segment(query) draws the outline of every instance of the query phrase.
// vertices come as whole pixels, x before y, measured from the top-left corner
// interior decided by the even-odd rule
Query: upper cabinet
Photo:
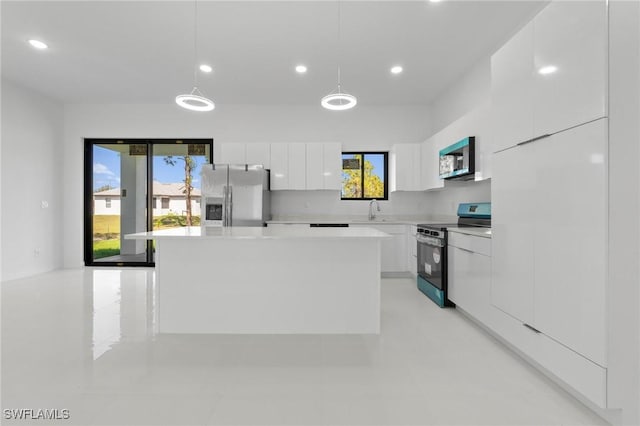
[[[284,190],[289,189],[289,157],[288,148],[289,144],[285,143],[272,143],[270,146],[270,159],[271,167],[270,176],[271,190]]]
[[[536,16],[534,23],[534,74],[535,78],[533,110],[534,136],[554,133],[605,116],[607,53],[607,22],[605,1],[554,1]]]
[[[214,159],[216,163],[237,164],[246,164],[246,144],[242,143],[220,143],[220,153],[219,158]]]
[[[271,166],[270,161],[270,144],[266,143],[247,143],[245,153],[246,151],[246,164],[259,164],[263,165],[265,169],[270,169]]]
[[[342,147],[340,143],[323,143],[323,167],[324,189],[329,190],[342,190]]]
[[[270,160],[271,168],[271,190],[341,190],[341,145],[337,143],[273,143],[270,150],[271,156]]]
[[[306,146],[306,189],[311,190],[341,190],[341,144],[337,143],[308,143]]]
[[[241,164],[256,164],[263,165],[265,169],[270,169],[270,144],[266,143],[219,143],[214,148],[214,163]]]
[[[532,101],[533,79],[533,22],[530,22],[491,57],[491,96],[492,102],[493,146],[495,152],[520,142],[531,138],[533,131],[533,105]]]
[[[497,151],[540,136],[552,134],[606,116],[606,68],[607,64],[606,45],[607,24],[605,0],[568,2],[562,1],[552,2],[491,57],[492,77],[492,123],[494,130],[493,149]]]
[[[397,144],[392,147],[390,158],[390,191],[419,191],[423,189],[421,185],[421,144]]]
[[[437,143],[438,139],[438,135],[436,135],[423,142],[421,149],[421,172],[420,181],[422,190],[427,190],[440,188],[444,187],[444,180],[439,178],[439,151],[440,147]]]
[[[288,143],[288,156],[289,178],[288,189],[295,190],[302,190],[306,189],[306,147],[304,143]]]

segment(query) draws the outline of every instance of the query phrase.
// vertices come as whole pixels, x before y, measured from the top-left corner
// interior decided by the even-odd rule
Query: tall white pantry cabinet
[[[557,1],[551,3],[492,57],[492,119],[495,132],[495,152],[492,165],[492,269],[491,302],[504,316],[494,315],[490,326],[519,349],[600,407],[607,408],[606,392],[607,342],[606,322],[607,208],[607,169],[608,123],[606,107],[607,57],[607,18],[605,1],[567,2]]]

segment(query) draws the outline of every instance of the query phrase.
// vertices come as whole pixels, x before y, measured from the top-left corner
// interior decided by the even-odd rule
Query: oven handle
[[[444,240],[438,238],[430,237],[419,234],[415,236],[418,243],[423,243],[427,244],[431,246],[442,247],[444,247]]]

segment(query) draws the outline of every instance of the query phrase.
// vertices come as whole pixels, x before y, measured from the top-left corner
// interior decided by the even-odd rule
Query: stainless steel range
[[[419,290],[441,307],[456,305],[448,299],[447,248],[447,228],[456,227],[491,227],[491,204],[487,202],[481,203],[463,203],[459,204],[457,213],[458,217],[458,223],[448,223],[418,224],[416,237],[417,243],[417,286]]]

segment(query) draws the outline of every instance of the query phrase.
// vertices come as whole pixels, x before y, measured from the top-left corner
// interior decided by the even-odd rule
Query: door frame
[[[156,266],[152,256],[153,240],[147,240],[146,261],[132,261],[128,262],[114,261],[97,261],[93,259],[93,211],[94,207],[93,192],[93,146],[101,144],[109,145],[136,144],[143,144],[147,146],[147,170],[146,174],[147,184],[146,204],[147,208],[146,227],[147,231],[153,228],[153,145],[209,144],[209,162],[213,164],[213,138],[160,139],[156,138],[152,139],[148,138],[141,139],[129,138],[84,138],[84,210],[83,256],[85,266],[128,267],[151,267]]]

